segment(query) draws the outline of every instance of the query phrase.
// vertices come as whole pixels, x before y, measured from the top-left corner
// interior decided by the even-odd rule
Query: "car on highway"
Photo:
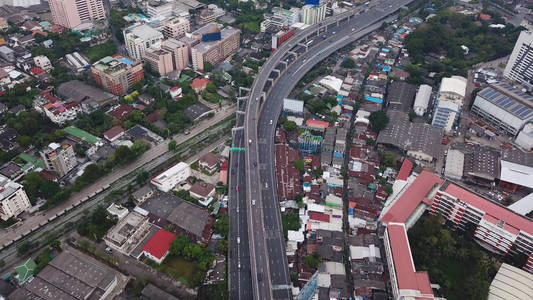
[[[252,142],[251,138],[250,140],[249,138],[249,144],[253,143]]]
[[[240,244],[240,237],[237,237],[237,243]]]
[[[255,205],[256,201],[255,199],[252,199],[252,205]]]
[[[265,189],[268,189],[268,184],[269,183],[265,182]]]
[[[241,264],[239,262],[238,264],[238,268],[240,269],[241,268]]]
[[[236,192],[237,191],[239,191],[239,188],[237,184],[235,187]]]
[[[258,273],[257,275],[258,281],[262,281],[262,273]]]
[[[271,126],[273,124],[273,120],[270,120],[269,123]]]

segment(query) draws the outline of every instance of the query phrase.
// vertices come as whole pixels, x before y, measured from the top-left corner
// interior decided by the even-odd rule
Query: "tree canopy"
[[[389,121],[388,117],[384,111],[375,111],[377,112],[372,112],[370,115],[369,120],[373,129],[377,132],[378,132],[384,129],[387,125]]]

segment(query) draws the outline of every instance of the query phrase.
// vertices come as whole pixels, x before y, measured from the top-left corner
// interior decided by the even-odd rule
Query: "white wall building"
[[[173,10],[174,6],[173,2],[153,1],[148,1],[147,5],[146,10],[147,13],[150,18],[165,18],[170,16],[173,14]]]
[[[47,57],[43,55],[41,55],[33,57],[35,65],[40,68],[47,72],[54,68],[53,67],[50,61]]]
[[[183,162],[179,162],[156,176],[150,182],[160,190],[164,192],[168,192],[172,189],[178,184],[185,181],[190,175],[191,171],[189,165]]]
[[[517,41],[504,71],[504,76],[521,84],[527,85],[530,89],[533,84],[533,68],[531,68],[533,61],[533,31],[522,31]]]
[[[533,97],[505,83],[499,83],[490,86],[478,92],[472,106],[471,113],[489,123],[494,130],[512,136],[516,136],[525,125],[533,120]]]
[[[516,139],[515,140],[515,144],[516,144],[524,150],[530,152],[533,148],[533,123],[527,123],[519,133]]]
[[[151,226],[148,220],[148,217],[140,214],[132,210],[113,227],[104,238],[104,240],[107,246],[123,254],[128,255],[133,251],[149,232]]]
[[[452,132],[453,124],[459,117],[465,96],[466,91],[467,79],[460,76],[453,76],[449,78],[443,78],[439,89],[438,102],[434,112],[432,123],[433,126],[443,129],[446,134],[450,134]]]
[[[447,156],[444,175],[449,178],[457,180],[461,180],[463,175],[464,163],[464,153],[458,150],[449,150]]]
[[[11,181],[6,177],[0,174],[0,218],[5,221],[12,217],[15,217],[26,210],[31,207],[31,204],[28,197],[24,191],[23,186],[13,181]]]
[[[413,107],[414,111],[417,116],[423,116],[424,114],[427,110],[428,106],[431,96],[432,91],[432,87],[426,84],[421,84],[423,85],[420,85],[419,89],[416,95]]]
[[[57,173],[59,177],[62,177],[75,167],[78,163],[76,159],[75,153],[72,145],[66,143],[62,144],[55,143],[51,143],[49,146],[41,151],[40,152],[41,157],[45,163],[47,170],[53,171]]]
[[[137,60],[143,60],[146,50],[156,43],[160,43],[164,38],[162,33],[145,24],[137,24],[124,29],[123,33],[124,37],[125,45],[129,56]]]
[[[322,2],[317,6],[308,4],[309,5],[304,5],[301,10],[301,21],[306,24],[311,25],[313,25],[321,22],[325,19],[326,15],[326,7],[325,2],[320,1]]]

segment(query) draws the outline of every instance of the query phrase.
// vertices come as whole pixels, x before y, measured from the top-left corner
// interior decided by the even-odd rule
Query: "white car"
[[[270,120],[269,123],[271,126],[273,124],[273,120]]]
[[[237,243],[240,244],[240,237],[237,237]]]
[[[253,143],[252,142],[251,138],[250,140],[249,138],[249,144]]]
[[[252,199],[252,205],[255,205],[256,201],[255,199]]]
[[[265,183],[265,189],[268,189],[268,183]]]

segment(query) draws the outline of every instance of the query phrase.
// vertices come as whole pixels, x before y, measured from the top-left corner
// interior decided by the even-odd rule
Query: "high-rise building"
[[[530,90],[533,86],[533,31],[522,31],[517,41],[504,71],[504,76],[521,84],[526,85]]]
[[[163,39],[163,34],[160,32],[145,24],[137,24],[127,28],[123,30],[124,39],[126,48],[129,56],[137,60],[144,60],[145,51],[156,43],[160,43]]]
[[[191,56],[193,68],[196,70],[203,70],[206,62],[208,62],[214,65],[219,63],[237,51],[240,46],[240,30],[230,27],[226,27],[219,32],[207,33],[202,36],[202,42],[191,48]]]
[[[73,146],[67,143],[60,144],[56,143],[50,143],[49,146],[41,151],[40,152],[41,157],[45,163],[47,170],[53,171],[57,173],[59,177],[63,177],[77,165],[77,162]]]
[[[323,3],[318,3],[317,5],[313,4],[307,4],[303,6],[301,10],[302,22],[309,25],[313,25],[321,22],[325,19],[326,15],[326,7],[325,2],[321,2]]]
[[[4,222],[10,218],[18,215],[26,210],[32,206],[24,190],[22,185],[10,180],[6,177],[0,174],[0,217]]]
[[[173,64],[173,58],[172,60],[173,53],[164,49],[152,47],[146,50],[145,55],[145,61],[150,64],[152,70],[156,71],[161,75],[165,75],[175,70]]]
[[[178,38],[178,39],[184,36],[190,29],[190,23],[188,19],[186,18],[177,17],[163,22],[163,33],[166,39],[167,38]]]
[[[49,3],[54,23],[71,29],[83,23],[95,20],[100,20],[106,18],[104,6],[102,0],[50,0]]]
[[[173,66],[174,70],[180,71],[186,68],[189,64],[189,49],[186,44],[182,42],[175,39],[168,39],[162,42],[162,49],[172,52],[172,58]]]
[[[136,83],[144,78],[144,74],[142,64],[124,56],[118,54],[112,57],[105,57],[91,65],[91,70],[93,77],[97,83],[105,89],[116,95],[122,95],[131,89]]]

